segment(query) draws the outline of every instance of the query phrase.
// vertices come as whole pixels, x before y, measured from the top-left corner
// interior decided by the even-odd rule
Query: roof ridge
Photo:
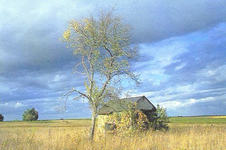
[[[138,98],[145,97],[144,95],[142,96],[135,96],[129,97],[119,98],[122,99],[134,98]]]

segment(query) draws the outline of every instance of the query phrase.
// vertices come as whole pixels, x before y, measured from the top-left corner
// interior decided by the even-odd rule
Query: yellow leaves
[[[90,30],[91,26],[91,23],[89,19],[85,18],[83,21],[85,25],[84,26],[84,30]]]
[[[86,24],[90,24],[90,20],[88,18],[84,18],[86,19],[83,19],[83,22]]]
[[[68,42],[69,47],[75,48],[74,54],[92,58],[87,62],[94,66],[96,72],[105,75],[113,73],[117,73],[128,72],[129,68],[128,58],[126,53],[129,49],[130,45],[127,31],[125,31],[126,25],[121,24],[120,20],[110,14],[106,13],[108,14],[103,14],[99,17],[86,17],[80,20],[74,20],[70,21],[68,28],[63,35],[64,41]],[[111,51],[111,55],[106,51]],[[90,56],[90,52],[92,55]]]
[[[79,27],[79,23],[77,21],[73,21],[71,24],[72,28],[74,31],[78,31]]]
[[[63,37],[67,42],[70,38],[71,33],[69,29],[67,30],[63,33]]]
[[[136,119],[137,128],[140,130],[146,129],[145,128],[145,123],[149,122],[148,121],[148,118],[147,117],[144,113],[140,111],[136,111],[137,116]]]
[[[146,126],[148,122],[148,119],[146,115],[142,112],[138,110],[134,111],[125,111],[117,113],[115,113],[108,115],[107,119],[107,123],[114,123],[116,126],[116,130],[115,132],[123,134],[133,134],[133,132],[140,131],[146,129]]]
[[[105,58],[104,62],[104,66],[108,69],[110,68],[110,62],[111,58]]]

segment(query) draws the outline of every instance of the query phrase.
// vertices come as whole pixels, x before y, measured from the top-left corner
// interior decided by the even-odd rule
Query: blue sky
[[[90,117],[89,105],[83,101],[68,101],[66,113],[61,110],[65,103],[59,99],[61,99],[62,94],[73,87],[81,88],[84,84],[80,76],[72,73],[72,69],[77,59],[72,55],[72,50],[65,48],[65,44],[59,40],[69,21],[74,18],[78,19],[91,14],[95,15],[100,9],[109,9],[113,7],[116,9],[115,13],[121,16],[125,22],[132,27],[132,42],[138,45],[140,57],[133,65],[133,70],[140,74],[140,79],[143,83],[138,87],[127,88],[125,92],[133,96],[144,95],[148,97],[151,102],[165,106],[169,115],[226,115],[226,1],[218,0],[199,0],[181,1],[177,0],[173,1],[169,0],[127,0],[119,2],[112,0],[107,1],[95,0],[91,2],[84,0],[62,0],[56,1],[50,0],[30,1],[28,0],[15,1],[0,0],[0,113],[4,115],[6,120],[10,120],[21,119],[23,111],[34,106],[39,112],[40,119],[79,118],[85,118]]]

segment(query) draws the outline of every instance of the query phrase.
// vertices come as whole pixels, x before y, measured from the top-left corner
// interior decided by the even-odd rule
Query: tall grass
[[[95,142],[91,143],[88,138],[89,127],[90,121],[88,120],[72,120],[66,121],[53,121],[42,126],[38,122],[29,123],[25,122],[13,123],[0,123],[0,150],[77,150],[75,149],[82,150],[129,150],[226,150],[226,124],[185,124],[171,123],[170,125],[171,129],[167,132],[156,131],[154,132],[140,133],[133,136],[119,136],[110,134],[102,135],[98,134],[95,138]]]

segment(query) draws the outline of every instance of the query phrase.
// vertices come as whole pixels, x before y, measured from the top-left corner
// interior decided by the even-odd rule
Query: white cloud
[[[27,106],[19,102],[15,102],[17,103],[13,106],[16,108]]]
[[[177,71],[185,67],[186,65],[187,64],[184,63],[180,64],[180,65],[175,67],[176,72]]]
[[[187,47],[189,44],[189,42],[187,42],[182,38],[178,37],[174,37],[172,38],[158,42],[154,44],[141,44],[140,47],[140,55],[146,56],[153,57],[153,60],[148,61],[149,65],[155,66],[157,63],[157,67],[161,67],[162,68],[173,63],[177,62],[179,61],[175,59],[175,57],[187,51],[188,50]]]
[[[66,77],[64,75],[60,75],[59,74],[55,75],[55,76],[53,80],[55,82],[57,82],[62,80]]]
[[[194,104],[198,102],[200,102],[200,100],[194,99],[193,98],[182,102],[180,101],[168,101],[160,103],[159,104],[164,107],[168,109],[177,109],[179,107],[184,107],[189,105]]]
[[[179,101],[167,101],[165,102],[159,103],[161,107],[162,106],[168,109],[170,108],[172,108],[170,109],[179,107],[184,106],[182,105],[184,104]]]
[[[225,81],[226,79],[226,75],[225,77],[226,71],[226,65],[219,66],[217,67],[209,65],[210,66],[208,66],[205,68],[201,70],[196,74],[199,75],[205,78],[213,79],[218,82],[223,81]]]
[[[189,49],[187,49],[188,43],[183,38],[175,37],[157,43],[151,44],[140,44],[140,48],[139,52],[141,57],[149,58],[149,60],[137,63],[134,67],[135,68],[140,68],[138,73],[142,72],[141,76],[140,76],[142,81],[149,82],[154,85],[159,85],[167,81],[169,77],[165,72],[165,67],[173,63],[179,62],[179,60],[175,59],[178,56],[184,53]],[[181,66],[179,66],[178,70],[183,68],[186,64],[181,63]]]
[[[5,108],[19,108],[27,106],[20,102],[6,102],[1,104],[0,103],[0,107]]]
[[[176,109],[180,107],[185,107],[189,105],[191,105],[197,103],[204,102],[215,101],[219,100],[226,99],[226,94],[223,95],[214,97],[209,96],[211,97],[206,97],[197,99],[193,98],[183,101],[176,100],[174,101],[169,101],[158,103],[162,106],[163,106],[168,109]]]
[[[9,105],[9,103],[7,101],[6,103],[0,104],[0,107],[5,107]]]

